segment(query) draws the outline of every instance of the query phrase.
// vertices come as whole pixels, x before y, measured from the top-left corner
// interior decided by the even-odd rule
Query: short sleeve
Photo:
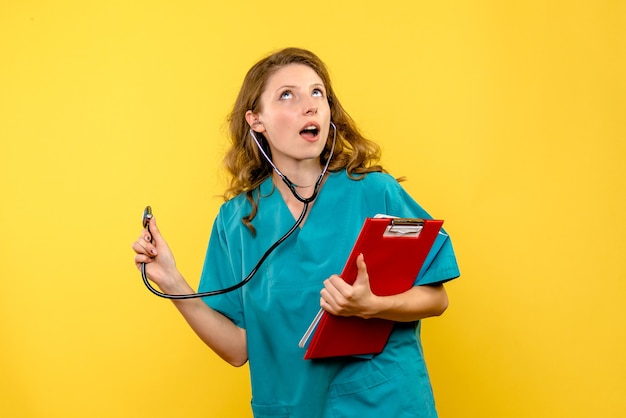
[[[446,232],[443,228],[439,233],[432,247],[414,284],[417,285],[427,285],[440,284],[459,277],[460,273],[451,240]],[[412,217],[426,219],[432,219],[432,216],[425,211],[404,189],[400,184],[395,181],[390,187],[386,195],[387,205],[392,215],[402,217]]]
[[[199,286],[199,292],[203,292],[226,288],[234,285],[242,279],[241,275],[234,266],[233,261],[233,255],[239,252],[231,248],[232,244],[229,240],[228,232],[224,225],[222,216],[218,215],[214,223],[206,254]],[[227,293],[203,298],[204,301],[207,305],[231,319],[237,326],[245,328],[241,288]]]
[[[415,285],[426,285],[441,284],[455,278],[459,277],[460,273],[450,238],[444,230],[441,230],[438,235],[424,263],[415,283]]]

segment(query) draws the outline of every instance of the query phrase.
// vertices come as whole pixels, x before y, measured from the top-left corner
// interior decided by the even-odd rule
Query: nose
[[[317,114],[318,110],[318,107],[314,100],[310,98],[304,105],[304,115],[313,115]]]

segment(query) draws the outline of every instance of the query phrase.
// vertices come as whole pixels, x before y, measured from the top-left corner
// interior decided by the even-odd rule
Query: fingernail
[[[151,249],[150,252],[151,254],[156,255],[156,253],[157,253],[155,249]]]
[[[146,241],[150,242],[151,241],[151,237],[148,235],[147,235],[144,237]]]

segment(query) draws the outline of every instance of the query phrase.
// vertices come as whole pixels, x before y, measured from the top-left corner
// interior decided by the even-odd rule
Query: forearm
[[[435,286],[415,286],[405,292],[396,295],[388,296],[373,296],[371,302],[368,307],[360,316],[366,318],[379,318],[402,322],[407,322],[416,321],[424,318],[441,315],[447,309],[448,303],[448,299],[447,294],[443,285],[437,285]]]
[[[219,356],[233,366],[241,366],[247,362],[247,347],[245,330],[235,325],[230,319],[211,308],[199,298],[172,301],[174,304],[197,335],[206,344]],[[186,294],[195,292],[178,272],[178,278],[163,291],[170,294]]]

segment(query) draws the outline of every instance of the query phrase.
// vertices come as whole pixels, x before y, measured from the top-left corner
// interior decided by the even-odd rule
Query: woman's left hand
[[[378,318],[402,322],[410,322],[442,314],[448,308],[448,299],[446,291],[442,284],[423,285],[416,285],[404,292],[388,296],[378,296],[372,292],[366,265],[362,253],[356,259],[357,277],[352,285],[348,284],[339,275],[333,275],[324,281],[324,287],[321,291],[320,305],[322,309],[334,315],[341,316],[355,316],[363,318]]]
[[[367,268],[362,253],[356,258],[357,271],[357,275],[356,279],[352,285],[348,284],[338,275],[333,275],[324,281],[324,287],[321,291],[320,305],[325,311],[338,316],[357,316],[365,318],[369,317],[374,313],[373,308],[378,297],[371,290]]]

